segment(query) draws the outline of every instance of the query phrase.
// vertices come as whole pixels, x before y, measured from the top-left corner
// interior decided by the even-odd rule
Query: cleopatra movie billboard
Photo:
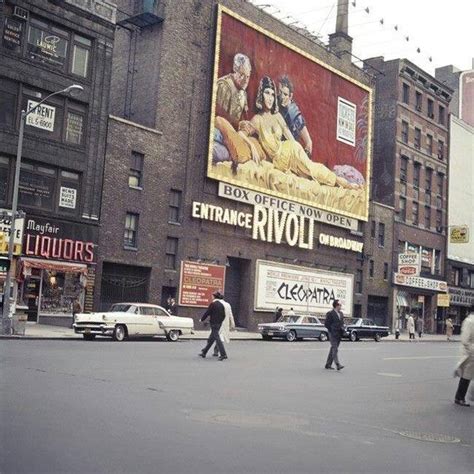
[[[208,177],[235,185],[367,221],[370,169],[370,141],[371,89],[325,64],[274,35],[221,6],[218,10],[208,163]]]

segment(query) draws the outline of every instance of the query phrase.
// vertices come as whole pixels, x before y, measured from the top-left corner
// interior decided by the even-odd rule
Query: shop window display
[[[41,302],[40,314],[67,314],[72,312],[72,304],[76,298],[80,298],[83,288],[83,284],[79,273],[67,273],[48,270],[44,270],[43,283]]]

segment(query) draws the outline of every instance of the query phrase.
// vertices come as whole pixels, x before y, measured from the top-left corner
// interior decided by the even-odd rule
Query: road
[[[1,421],[2,449],[0,471],[4,473],[194,473],[432,473],[472,473],[473,458],[474,409],[453,405],[453,398],[457,382],[451,375],[457,357],[458,343],[436,342],[343,342],[340,351],[342,363],[347,367],[340,372],[323,369],[329,344],[320,342],[234,341],[228,345],[229,359],[221,363],[211,356],[203,360],[197,356],[204,342],[195,340],[172,343],[159,340],[118,342],[108,341],[26,341],[5,340],[0,342],[1,370]]]

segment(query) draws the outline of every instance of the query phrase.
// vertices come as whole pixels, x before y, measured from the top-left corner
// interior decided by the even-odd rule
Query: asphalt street
[[[323,369],[329,344],[319,342],[233,341],[228,345],[229,359],[220,363],[213,356],[203,359],[196,356],[205,342],[195,340],[172,343],[159,340],[116,342],[108,340],[97,341],[3,340],[0,344],[1,370],[1,437],[0,472],[5,473],[199,473],[471,473],[474,465],[474,407],[465,408],[452,404],[458,380],[451,377],[460,344],[443,342],[342,342],[340,352],[344,369],[340,372]]]

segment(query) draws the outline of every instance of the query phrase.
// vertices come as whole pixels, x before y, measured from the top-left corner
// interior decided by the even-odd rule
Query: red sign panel
[[[179,306],[198,307],[207,307],[212,300],[212,293],[216,291],[224,292],[225,280],[225,273],[226,267],[221,265],[205,264],[195,262],[183,261],[181,265],[179,301]]]

